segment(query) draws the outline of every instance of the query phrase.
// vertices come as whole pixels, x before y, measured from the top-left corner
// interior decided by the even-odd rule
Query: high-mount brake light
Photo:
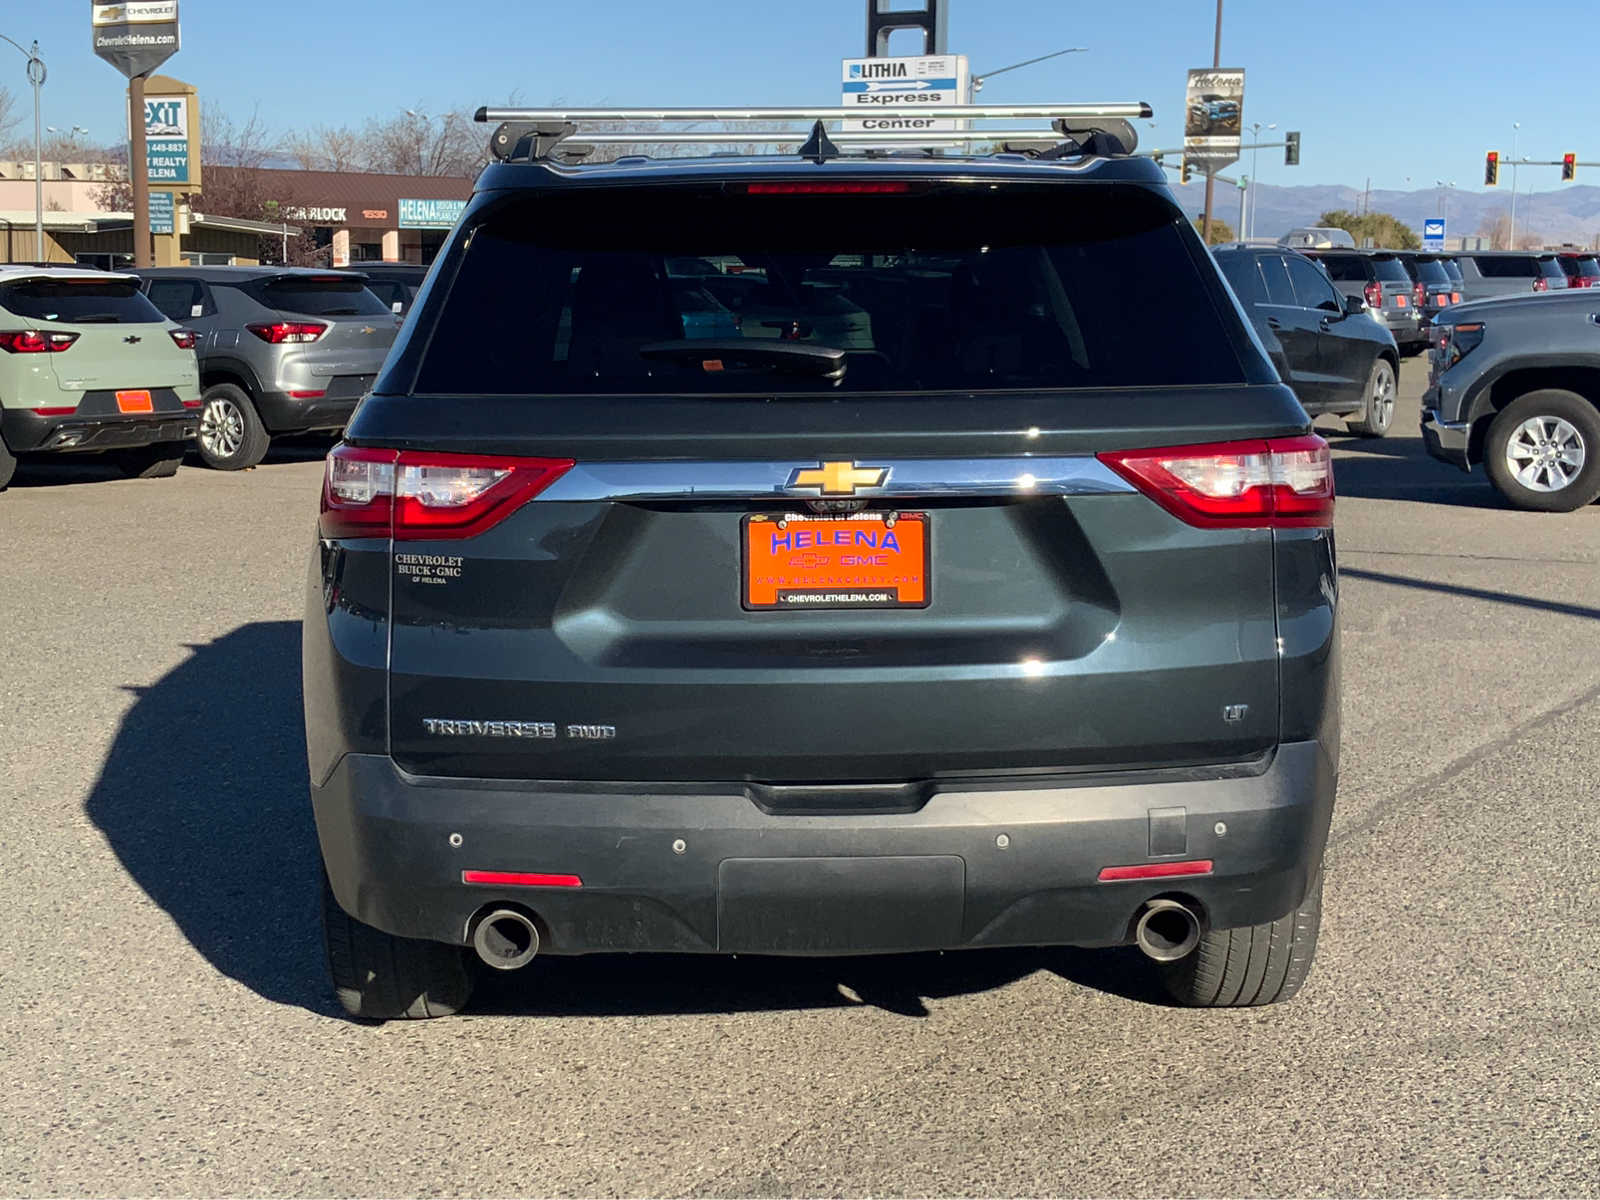
[[[1237,527],[1295,528],[1332,526],[1334,511],[1334,480],[1328,443],[1314,434],[1297,437],[1155,448],[1101,453],[1098,457],[1155,502],[1186,523],[1206,528]]]
[[[194,350],[199,336],[194,331],[186,329],[168,330],[172,340],[182,350]]]
[[[522,458],[371,449],[339,445],[327,458],[319,528],[324,538],[392,536],[395,540],[456,539],[474,536],[494,526],[546,488],[574,465],[571,459]]]
[[[264,341],[274,345],[288,343],[308,343],[317,341],[330,328],[326,324],[315,322],[276,322],[272,323],[254,323],[246,325],[247,330]]]
[[[757,182],[748,184],[744,190],[750,195],[853,195],[906,194],[912,191],[912,185],[906,181],[840,181],[836,182]]]
[[[12,354],[59,353],[68,350],[79,338],[79,333],[54,331],[24,330],[20,331],[0,331],[0,348]]]

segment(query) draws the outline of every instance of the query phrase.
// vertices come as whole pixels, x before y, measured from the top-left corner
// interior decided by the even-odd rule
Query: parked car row
[[[191,449],[212,468],[236,471],[259,463],[275,436],[341,430],[382,363],[424,273],[419,266],[374,267],[373,273],[277,267],[181,267],[110,273],[86,268],[18,266],[0,268],[0,489],[10,482],[19,458],[58,454],[104,455],[133,477],[171,476]]]

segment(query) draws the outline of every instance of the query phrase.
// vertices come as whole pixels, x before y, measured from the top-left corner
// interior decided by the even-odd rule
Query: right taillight
[[[1545,277],[1541,276],[1534,279],[1532,285],[1533,292],[1547,292],[1549,289],[1549,281]]]
[[[327,457],[319,530],[325,538],[374,537],[392,536],[395,540],[456,539],[474,536],[492,527],[546,488],[573,466],[573,460],[471,455],[371,449],[339,445]]]
[[[1373,280],[1367,283],[1364,288],[1364,298],[1369,308],[1376,310],[1382,308],[1384,301],[1384,294],[1381,282]]]
[[[246,325],[247,330],[269,344],[300,343],[316,342],[329,329],[326,324],[314,322],[274,322],[272,323],[254,323]]]
[[[198,339],[196,332],[186,329],[174,329],[168,331],[173,341],[178,348],[185,350],[191,350],[195,349]]]
[[[1328,443],[1314,434],[1290,438],[1169,447],[1100,453],[1099,458],[1169,512],[1189,524],[1202,527],[1331,527],[1334,509],[1334,480]]]

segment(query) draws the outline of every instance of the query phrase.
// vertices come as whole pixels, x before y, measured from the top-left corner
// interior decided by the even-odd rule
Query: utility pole
[[[27,77],[33,90],[34,124],[34,150],[36,211],[35,216],[36,248],[36,261],[43,262],[45,258],[42,215],[44,210],[42,194],[42,140],[40,108],[40,91],[47,77],[46,67],[39,55],[39,44],[36,39],[29,50],[5,35],[0,35],[0,39],[9,43],[27,57]]]
[[[1214,198],[1215,178],[1215,169],[1208,164],[1204,212],[1202,222],[1202,241],[1209,245]],[[1215,26],[1213,64],[1213,70],[1220,69],[1220,54],[1223,14],[1223,0],[1217,0]]]

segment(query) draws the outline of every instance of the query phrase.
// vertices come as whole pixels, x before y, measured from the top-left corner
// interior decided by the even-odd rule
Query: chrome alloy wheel
[[[203,409],[198,437],[203,448],[214,458],[227,459],[237,454],[243,444],[245,433],[244,415],[233,401],[219,397],[207,401]]]
[[[1586,461],[1586,448],[1582,435],[1572,424],[1559,417],[1534,416],[1518,425],[1507,441],[1505,455],[1507,469],[1520,484],[1532,491],[1544,493],[1558,492],[1570,485],[1583,469]]]
[[[1368,400],[1367,421],[1372,428],[1381,430],[1387,428],[1391,422],[1396,401],[1396,381],[1392,371],[1385,369],[1376,372],[1372,390]]]

